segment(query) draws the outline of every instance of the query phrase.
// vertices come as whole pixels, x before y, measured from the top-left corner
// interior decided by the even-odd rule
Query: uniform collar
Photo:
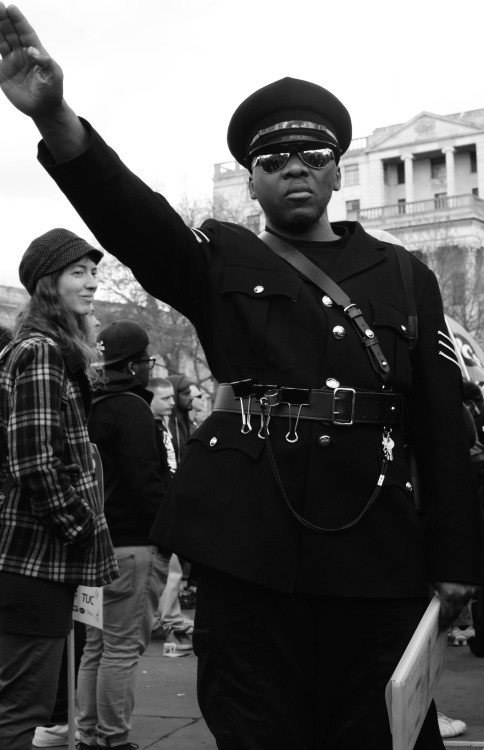
[[[350,232],[350,238],[335,259],[331,269],[331,278],[338,283],[346,279],[359,274],[385,261],[389,257],[386,244],[366,233],[359,222],[339,222],[332,225],[346,227]]]

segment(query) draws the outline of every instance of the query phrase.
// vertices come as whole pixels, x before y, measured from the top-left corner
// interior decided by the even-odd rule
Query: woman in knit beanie
[[[34,240],[23,255],[19,270],[20,280],[32,297],[18,319],[13,338],[0,355],[0,747],[4,750],[30,750],[35,727],[48,724],[55,701],[60,664],[66,635],[71,628],[74,593],[78,584],[102,586],[117,577],[117,568],[96,482],[86,424],[90,401],[90,384],[85,370],[94,356],[89,343],[87,319],[97,285],[96,272],[102,253],[66,229],[54,229]]]

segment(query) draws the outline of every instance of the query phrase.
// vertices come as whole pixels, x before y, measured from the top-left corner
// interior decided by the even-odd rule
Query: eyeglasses
[[[135,360],[132,360],[132,363],[136,364],[137,363],[148,363],[148,367],[150,371],[151,370],[153,369],[156,363],[156,358],[157,357],[153,356],[152,357],[139,359]]]
[[[322,169],[328,165],[335,157],[333,150],[329,148],[313,149],[308,150],[296,148],[291,148],[290,152],[286,152],[267,154],[261,154],[255,157],[252,163],[252,169],[259,165],[266,174],[272,174],[282,169],[287,163],[292,155],[296,154],[303,163],[313,169]]]

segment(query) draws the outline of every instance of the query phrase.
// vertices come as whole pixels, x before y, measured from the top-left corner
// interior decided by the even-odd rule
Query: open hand
[[[474,586],[466,584],[449,582],[435,582],[436,593],[440,600],[441,605],[439,618],[440,630],[447,630],[458,617],[462,609],[470,600],[475,594],[478,589]]]
[[[0,54],[2,59],[0,63],[0,86],[7,97],[17,109],[35,119],[52,112],[61,104],[63,97],[63,74],[59,65],[51,58],[43,47],[36,33],[18,8],[13,5],[7,7],[0,1]]]

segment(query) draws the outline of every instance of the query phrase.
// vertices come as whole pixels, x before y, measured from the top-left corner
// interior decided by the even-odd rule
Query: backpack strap
[[[142,397],[137,394],[127,391],[122,392],[110,393],[100,395],[93,398],[92,402],[92,406],[96,405],[102,401],[111,398],[119,396],[131,396],[140,399],[143,403],[148,404]]]

